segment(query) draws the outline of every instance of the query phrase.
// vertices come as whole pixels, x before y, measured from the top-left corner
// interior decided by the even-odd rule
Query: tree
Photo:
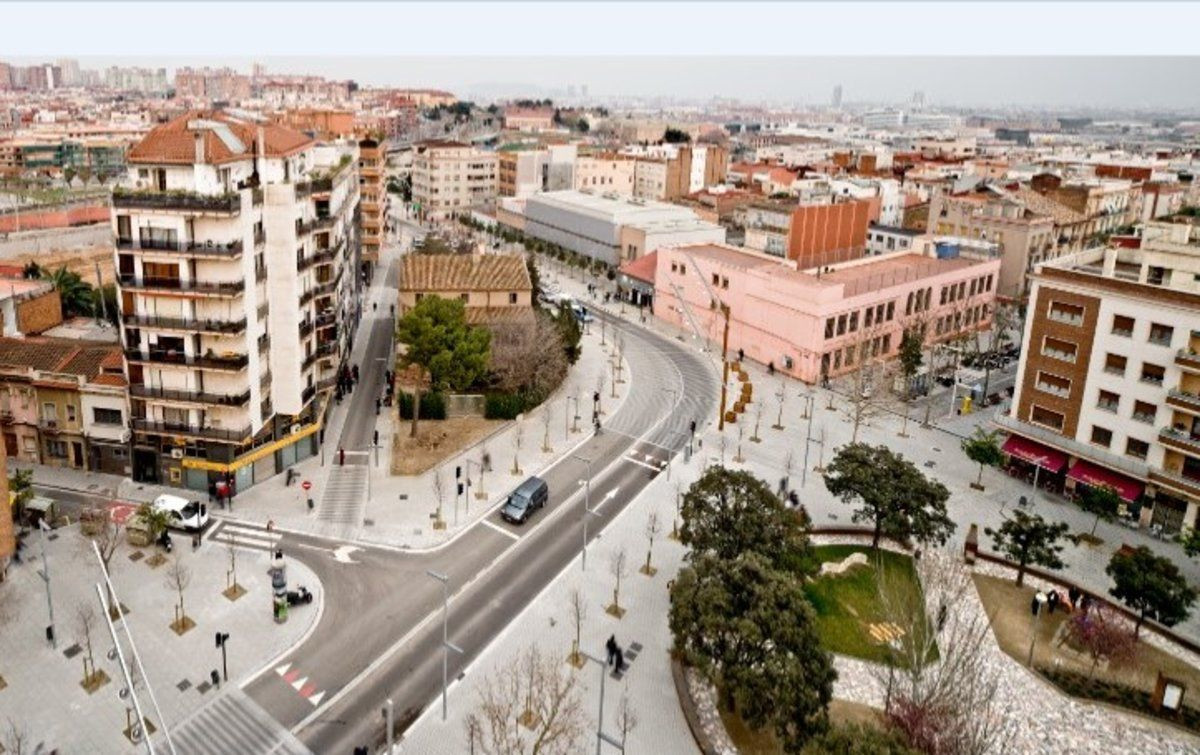
[[[652,565],[652,552],[654,541],[657,536],[661,531],[661,526],[656,512],[649,512],[645,528],[645,532],[648,542],[647,556],[645,563],[641,568],[641,572],[646,575],[652,577],[656,574],[657,570]]]
[[[568,371],[568,356],[561,339],[561,330],[549,314],[539,310],[531,322],[502,323],[492,326],[489,363],[490,381],[496,389],[509,393],[526,393],[541,397],[547,395],[562,382]]]
[[[92,314],[96,303],[92,288],[78,273],[68,270],[65,265],[50,274],[43,271],[43,276],[50,282],[59,294],[64,314],[70,316],[88,316]]]
[[[105,571],[111,576],[112,572],[111,568],[113,556],[120,541],[120,525],[112,516],[111,508],[101,507],[99,520],[95,524],[94,534],[89,536],[90,543],[94,543]],[[105,586],[106,602],[111,618],[116,619],[118,615],[113,592],[106,582]]]
[[[585,661],[580,651],[580,642],[582,625],[587,616],[587,604],[580,590],[576,588],[571,591],[569,606],[574,633],[574,637],[569,661],[576,667],[582,667]]]
[[[561,344],[569,364],[574,365],[577,361],[581,353],[582,327],[567,302],[559,303],[559,310],[555,321],[559,334]]]
[[[905,377],[902,397],[904,408],[904,413],[900,437],[907,437],[907,427],[912,399],[914,394],[915,380],[924,361],[922,350],[923,335],[919,326],[906,327],[902,335],[898,351],[898,358],[901,374]]]
[[[799,749],[808,737],[820,732],[827,725],[827,709],[836,675],[830,655],[822,649],[814,625],[814,616],[800,580],[775,568],[759,553],[747,552],[729,560],[710,553],[693,554],[692,564],[682,569],[670,592],[669,622],[674,638],[675,650],[716,685],[726,706],[737,713],[754,729],[771,725],[789,751]]]
[[[1142,623],[1148,617],[1169,628],[1188,618],[1198,593],[1188,583],[1175,564],[1168,558],[1157,556],[1146,546],[1139,546],[1131,552],[1125,553],[1118,551],[1112,557],[1105,571],[1115,584],[1108,592],[1138,614],[1133,637],[1138,637]]]
[[[870,326],[862,326],[847,350],[847,360],[853,355],[857,360],[851,376],[851,385],[844,398],[846,403],[843,410],[852,425],[852,442],[857,442],[860,428],[880,412],[876,404],[874,394],[877,368],[881,359],[881,343],[883,328],[881,324]]]
[[[1101,485],[1096,486],[1088,485],[1082,489],[1077,498],[1080,506],[1084,511],[1096,515],[1090,535],[1094,538],[1100,520],[1110,521],[1117,516],[1123,501],[1113,487]]]
[[[469,751],[483,755],[572,755],[580,751],[586,722],[577,675],[562,672],[553,658],[543,656],[534,645],[524,651],[516,663],[505,666],[486,678],[480,690],[478,704],[465,721]]]
[[[397,339],[408,346],[401,360],[403,365],[419,364],[428,370],[435,390],[461,391],[475,384],[485,375],[489,359],[490,332],[485,328],[466,325],[464,303],[458,299],[446,299],[436,296],[426,296],[400,319],[397,326]]]
[[[750,473],[716,466],[709,468],[688,490],[682,499],[680,541],[690,549],[688,558],[693,559],[708,553],[723,559],[733,559],[746,552],[762,554],[772,566],[794,574],[805,575],[814,571],[807,537],[795,513],[788,510],[766,484]]]
[[[168,527],[171,521],[170,516],[164,509],[158,508],[149,503],[145,503],[138,507],[137,516],[145,526],[149,529],[151,537],[156,540]]]
[[[1064,566],[1058,554],[1064,549],[1058,542],[1067,534],[1069,527],[1065,522],[1050,523],[1038,514],[1031,515],[1019,510],[1014,510],[1012,518],[1006,519],[999,529],[985,528],[985,533],[993,539],[994,547],[1018,565],[1016,586],[1022,586],[1026,568],[1031,564],[1057,570]]]
[[[92,639],[92,635],[96,625],[96,615],[93,605],[89,602],[79,604],[76,608],[75,625],[78,632],[83,639],[84,653],[83,663],[84,667],[84,674],[82,684],[86,689],[93,689],[101,683],[101,679],[106,677],[95,668]]]
[[[1003,453],[995,432],[988,432],[981,426],[977,426],[973,435],[961,441],[961,448],[968,458],[979,465],[979,471],[977,480],[973,487],[979,490],[983,490],[982,482],[982,475],[985,466],[997,466],[1003,461]]]
[[[431,486],[437,506],[434,519],[434,529],[445,529],[445,523],[443,512],[444,503],[446,495],[446,482],[440,466],[436,471],[431,481]]]
[[[877,549],[880,538],[884,535],[902,540],[912,538],[923,544],[944,544],[956,527],[945,511],[949,492],[941,483],[927,478],[911,463],[885,446],[871,446],[861,443],[851,443],[841,448],[825,470],[824,479],[827,490],[847,503],[858,500],[862,505],[852,513],[853,522],[871,522],[873,530],[872,548]]]
[[[918,751],[909,748],[901,735],[894,731],[887,731],[871,726],[855,723],[833,727],[809,740],[803,749],[799,751],[799,755],[828,755],[833,752],[842,755],[919,755]]]
[[[619,595],[622,579],[628,576],[627,565],[627,552],[624,546],[619,546],[610,556],[610,572],[615,580],[612,604],[605,610],[620,620],[626,611],[619,603]]]
[[[680,129],[672,127],[669,127],[665,130],[662,138],[664,142],[671,144],[685,144],[691,142],[691,137],[689,133]]]
[[[1065,629],[1065,640],[1087,652],[1092,661],[1089,671],[1089,678],[1093,676],[1099,662],[1104,661],[1111,665],[1125,663],[1133,658],[1136,650],[1136,639],[1127,622],[1121,618],[1117,612],[1098,604],[1085,611],[1078,611],[1071,615]]]
[[[11,499],[11,511],[14,522],[21,522],[24,516],[24,510],[28,503],[34,497],[32,469],[15,468],[8,479],[8,488]]]
[[[186,589],[190,584],[192,577],[191,571],[177,555],[171,562],[165,574],[165,581],[168,588],[174,590],[178,597],[177,611],[175,620],[171,626],[178,634],[182,634],[192,627],[195,623],[185,614],[184,595]]]

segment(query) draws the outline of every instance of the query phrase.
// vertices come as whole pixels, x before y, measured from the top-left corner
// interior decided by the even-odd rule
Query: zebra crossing
[[[229,755],[234,752],[240,755],[312,755],[311,751],[242,691],[231,685],[222,694],[199,710],[171,733],[171,739],[179,755]]]
[[[216,524],[209,535],[209,540],[252,550],[271,552],[278,541],[279,537],[278,533],[272,533],[262,524],[221,519]]]
[[[361,525],[365,510],[370,469],[367,465],[333,466],[327,478],[317,512],[317,519],[322,522],[356,527]]]

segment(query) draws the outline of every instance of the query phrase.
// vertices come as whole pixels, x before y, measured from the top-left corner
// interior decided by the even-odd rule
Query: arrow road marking
[[[613,489],[604,495],[604,496],[591,510],[596,511],[606,503],[615,498],[619,491],[619,487]]]
[[[292,542],[289,546],[295,546],[323,552],[332,555],[334,561],[341,563],[352,564],[360,563],[350,558],[353,553],[362,550],[360,546],[347,545],[343,545],[336,548],[329,548],[302,542]]]
[[[632,456],[625,456],[624,460],[646,468],[656,472],[661,471],[659,466],[649,463],[631,455]]]

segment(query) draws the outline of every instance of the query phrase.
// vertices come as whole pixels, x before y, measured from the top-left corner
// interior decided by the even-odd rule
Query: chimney
[[[204,164],[206,155],[205,155],[204,132],[198,129],[194,133],[194,162],[197,164]]]

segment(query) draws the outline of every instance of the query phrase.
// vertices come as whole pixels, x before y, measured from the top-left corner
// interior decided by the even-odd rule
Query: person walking
[[[344,467],[345,461],[345,455],[344,446],[339,449],[339,465]]]
[[[607,660],[605,665],[612,666],[614,663],[618,649],[617,643],[615,639],[615,635],[612,635],[606,642]]]

